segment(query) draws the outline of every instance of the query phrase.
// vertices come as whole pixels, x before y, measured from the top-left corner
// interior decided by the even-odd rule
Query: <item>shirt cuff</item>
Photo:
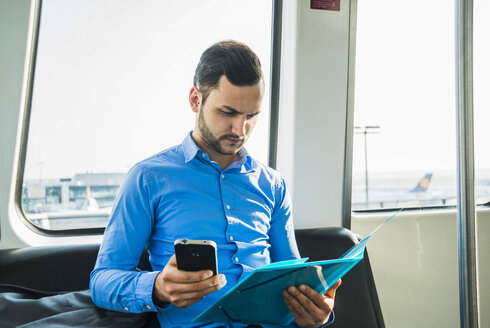
[[[333,323],[335,319],[334,311],[332,310],[331,314],[330,312],[329,320],[323,325],[318,328],[321,328],[325,327]]]
[[[142,312],[154,312],[158,311],[158,307],[153,303],[153,291],[156,277],[161,272],[157,271],[151,272],[142,272],[138,280],[136,288],[136,297],[139,309]]]
[[[324,324],[316,328],[323,328],[328,326],[333,323],[335,318],[334,312],[332,309],[332,311],[327,322]],[[292,327],[296,327],[299,328],[299,325],[295,322],[297,321],[293,321]],[[266,327],[265,324],[264,327]],[[267,327],[269,327],[268,325]]]

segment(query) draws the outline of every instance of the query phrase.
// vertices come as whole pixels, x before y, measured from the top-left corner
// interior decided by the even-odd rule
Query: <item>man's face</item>
[[[211,151],[221,155],[235,155],[244,144],[250,135],[255,125],[257,120],[264,91],[263,81],[253,86],[236,86],[229,82],[224,74],[219,81],[218,88],[212,90],[203,104],[198,101],[197,110],[198,113],[196,135],[198,143],[203,143],[207,151]]]

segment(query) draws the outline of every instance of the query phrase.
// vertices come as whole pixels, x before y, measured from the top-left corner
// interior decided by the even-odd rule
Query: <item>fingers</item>
[[[163,279],[164,283],[167,284],[167,291],[170,293],[193,293],[211,290],[215,291],[226,285],[226,280],[225,276],[221,274],[211,277],[200,280],[195,281],[189,278],[187,279],[185,278],[181,280],[177,281],[168,275],[164,274]]]
[[[209,270],[204,270],[195,272],[191,272],[178,270],[175,258],[173,255],[161,273],[159,273],[155,279],[153,295],[157,301],[165,302],[169,302],[178,307],[187,307],[197,302],[207,295],[220,289],[226,285],[226,277],[222,274],[213,276],[213,272]]]
[[[317,326],[327,322],[334,305],[335,292],[342,282],[339,280],[323,295],[317,292],[313,289],[305,285],[301,285],[298,287],[291,286],[283,291],[283,296],[285,303],[295,318],[298,325],[302,327],[313,326]]]
[[[306,285],[300,285],[298,289],[301,291],[294,294],[303,305],[306,306],[311,307],[315,306],[320,308],[324,310],[329,310],[326,307],[325,301],[325,297],[313,289]],[[288,290],[292,289],[292,287],[291,286]]]
[[[226,279],[224,275],[218,275],[210,277],[205,272],[197,275],[194,273],[179,271],[177,272],[169,272],[164,274],[162,278],[166,293],[166,297],[169,302],[179,307],[187,307],[195,303],[200,300],[205,296],[220,289],[226,285]]]
[[[290,290],[283,290],[283,298],[288,308],[295,318],[298,325],[301,326],[315,325],[310,318],[310,316],[307,310],[290,292],[294,293],[294,290],[288,291]]]
[[[164,280],[177,283],[190,283],[199,282],[210,278],[213,276],[213,272],[209,270],[195,271],[181,271],[176,268],[171,270],[165,270]]]
[[[177,267],[177,263],[175,254],[173,254],[169,260],[167,264],[168,265]]]
[[[214,292],[222,288],[226,283],[226,279],[222,279],[217,285],[213,285],[203,289],[197,289],[189,291],[186,289],[176,288],[175,291],[171,290],[170,289],[169,294],[170,302],[175,305],[179,307],[187,307],[195,303],[200,300],[205,296]]]
[[[169,259],[169,261],[165,268],[165,276],[166,280],[178,283],[187,283],[198,282],[209,278],[213,276],[213,272],[211,270],[191,271],[183,271],[178,269],[175,254]]]
[[[301,285],[297,288],[292,286],[285,290],[284,297],[286,304],[300,326],[316,326],[326,321],[331,311],[331,307],[324,301],[324,297],[322,295],[305,285]]]
[[[334,285],[329,288],[329,290],[323,295],[326,296],[328,298],[334,299],[336,294],[336,291],[340,285],[341,285],[342,281],[340,278]]]

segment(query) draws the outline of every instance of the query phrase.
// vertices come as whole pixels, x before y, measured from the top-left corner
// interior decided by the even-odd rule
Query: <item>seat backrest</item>
[[[99,248],[99,244],[90,244],[88,245],[72,245],[37,247],[30,247],[15,249],[10,249],[0,250],[0,284],[7,284],[21,286],[45,292],[59,292],[84,290],[89,288],[89,277],[90,273],[94,267]],[[151,270],[148,253],[145,249],[141,257],[138,268],[142,270]]]
[[[17,285],[50,292],[82,290],[88,288],[89,274],[94,265],[99,245],[69,245],[54,247],[37,247],[7,250],[0,250],[0,283]],[[345,276],[336,296],[335,313],[336,318],[332,327],[338,328],[347,327],[385,328],[384,323],[370,266],[368,257],[366,252],[364,259],[360,262]],[[334,259],[341,255],[358,241],[357,237],[347,229],[331,227],[325,228],[296,230],[296,236],[301,255],[309,257],[313,260]],[[151,270],[146,249],[140,261],[139,268],[143,270]]]
[[[335,314],[335,321],[331,327],[340,328],[354,327],[373,328],[384,328],[385,326],[367,253],[366,250],[364,258],[350,271],[342,278],[342,283],[337,292],[334,310]],[[296,237],[300,253],[302,257],[309,257],[311,261],[330,259],[336,259],[351,247],[357,243],[359,239],[348,229],[336,227],[327,227],[329,228],[301,229],[296,230]]]

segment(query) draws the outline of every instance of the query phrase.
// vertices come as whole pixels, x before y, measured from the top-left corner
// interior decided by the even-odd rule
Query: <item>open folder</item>
[[[402,210],[400,210],[387,219],[370,234],[337,259],[311,262],[306,262],[308,258],[278,262],[263,266],[257,269],[231,289],[224,295],[195,318],[192,322],[232,322],[255,323],[268,323],[280,325],[288,325],[295,319],[283,301],[282,291],[290,286],[297,286],[301,284],[306,284],[320,293],[324,293],[359,262],[363,257],[367,242],[378,229]]]

